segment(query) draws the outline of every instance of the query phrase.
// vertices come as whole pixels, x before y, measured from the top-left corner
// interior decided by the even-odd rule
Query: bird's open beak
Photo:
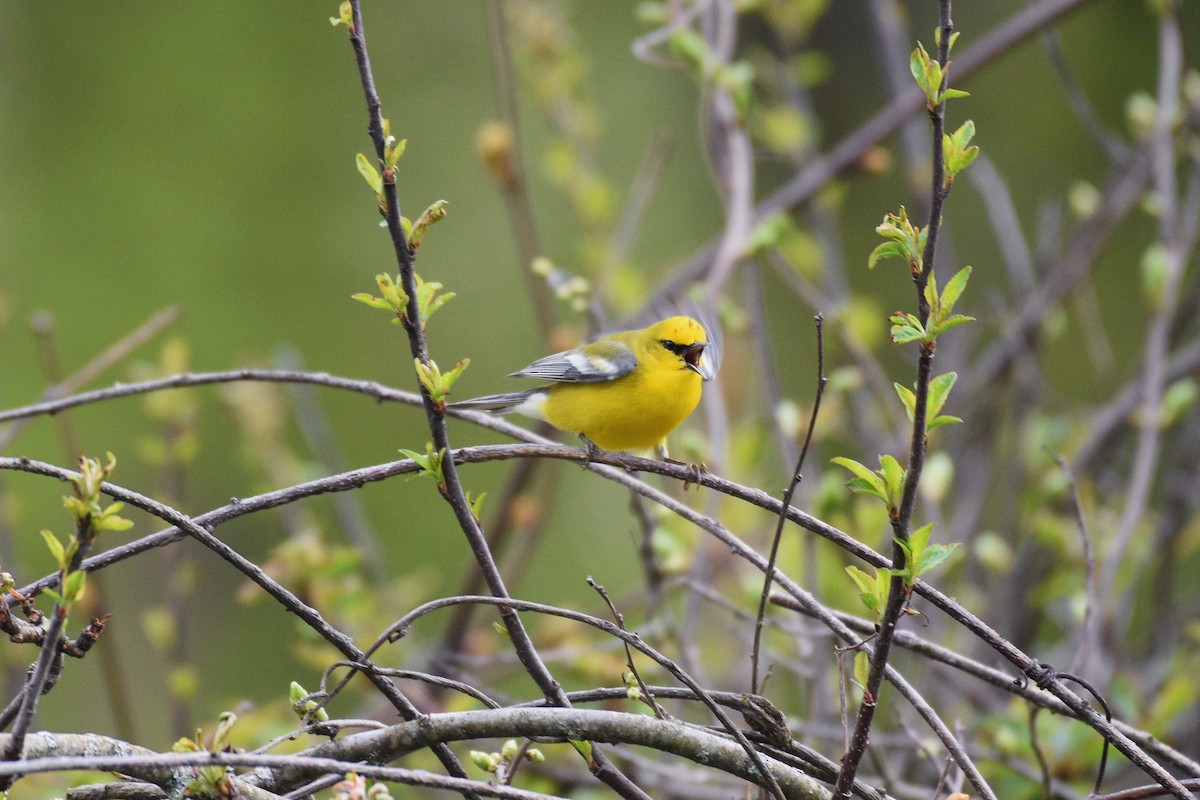
[[[699,374],[704,381],[712,381],[715,375],[709,364],[703,360],[702,355],[707,343],[696,343],[685,349],[682,355],[687,367]]]

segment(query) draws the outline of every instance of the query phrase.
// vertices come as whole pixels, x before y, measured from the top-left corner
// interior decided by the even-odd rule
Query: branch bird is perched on
[[[674,316],[642,329],[612,333],[590,344],[540,359],[510,376],[537,378],[550,381],[548,385],[520,392],[490,395],[455,403],[457,408],[478,409],[503,414],[513,412],[548,422],[561,430],[579,434],[589,445],[612,451],[644,451],[653,449],[666,458],[666,437],[694,410],[700,400],[702,382],[714,379],[715,370],[703,353],[709,342],[703,325],[688,316]]]

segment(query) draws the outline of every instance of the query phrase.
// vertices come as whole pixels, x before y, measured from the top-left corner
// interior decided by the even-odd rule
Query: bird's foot
[[[601,453],[602,449],[583,434],[579,434],[579,437],[582,441],[585,447],[586,456],[584,460],[581,464],[581,468],[586,469],[591,463],[594,457]]]
[[[684,467],[685,471],[683,488],[686,492],[692,484],[700,485],[704,476],[709,474],[705,463],[688,463],[676,460],[665,456],[662,460],[667,463]]]

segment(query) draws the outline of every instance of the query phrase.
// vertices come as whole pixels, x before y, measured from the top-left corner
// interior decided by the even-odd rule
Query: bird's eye
[[[677,355],[680,355],[688,348],[684,345],[682,345],[671,340],[660,340],[660,344],[669,351]]]

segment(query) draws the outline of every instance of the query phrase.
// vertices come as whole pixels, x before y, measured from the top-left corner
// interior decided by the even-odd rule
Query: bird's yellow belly
[[[635,373],[610,383],[561,383],[552,385],[545,409],[546,420],[559,429],[581,434],[601,448],[612,451],[635,450],[648,450],[656,447],[696,408],[701,395],[701,378],[691,370],[679,369],[647,379]]]

